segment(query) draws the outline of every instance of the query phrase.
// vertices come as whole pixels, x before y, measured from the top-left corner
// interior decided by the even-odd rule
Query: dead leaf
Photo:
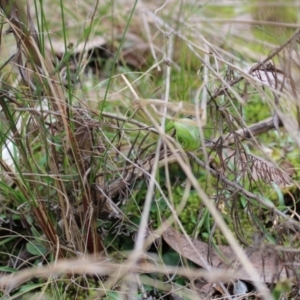
[[[84,41],[79,43],[74,39],[69,41],[69,51],[71,51],[75,54],[80,54],[84,51],[86,51],[87,52],[96,48],[100,48],[105,46],[107,42],[102,36],[97,36],[92,38],[91,37],[88,41]],[[63,40],[51,40],[51,45],[49,42],[46,46],[50,53],[53,51],[58,57],[61,57],[66,53],[65,44]]]
[[[261,180],[267,184],[275,183],[277,185],[281,188],[288,186],[292,184],[292,180],[289,174],[286,169],[284,165],[281,169],[273,162],[265,159],[261,157],[255,155],[242,152],[234,151],[230,149],[226,149],[223,153],[228,158],[226,162],[227,165],[231,164],[235,166],[236,170],[243,176],[247,176],[251,173],[251,179],[255,181],[257,180]]]
[[[229,246],[219,245],[217,250],[222,254],[222,258],[214,248],[209,248],[208,244],[197,240],[191,239],[191,244],[185,236],[179,233],[174,228],[169,228],[164,232],[163,237],[167,244],[181,255],[205,269],[206,269],[209,264],[214,270],[234,272],[235,277],[241,280],[250,281],[252,280],[248,273],[242,269],[240,262],[237,260],[235,252]],[[292,253],[284,252],[285,259],[285,263],[275,251],[274,249],[263,247],[261,249],[251,248],[244,249],[252,265],[256,270],[259,275],[258,281],[262,281],[268,283],[277,281],[281,278],[293,276],[294,272],[292,268],[293,264]],[[192,243],[197,251],[195,251],[191,245]]]

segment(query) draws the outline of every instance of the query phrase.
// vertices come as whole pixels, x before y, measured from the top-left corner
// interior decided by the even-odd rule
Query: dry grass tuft
[[[298,49],[299,29],[295,19],[287,23],[285,14],[291,13],[295,3],[291,1],[280,10],[270,5],[246,5],[240,1],[215,1],[202,5],[194,1],[33,1],[29,1],[28,11],[25,1],[0,1],[3,22],[1,46],[2,59],[0,104],[2,157],[0,161],[1,176],[0,247],[3,254],[0,285],[3,297],[21,297],[26,289],[36,292],[36,297],[67,299],[74,288],[77,299],[146,298],[192,299],[236,296],[237,292],[228,282],[251,281],[256,294],[267,300],[278,290],[284,298],[288,294],[279,279],[286,280],[290,287],[297,283],[299,213],[297,206],[297,162],[291,159],[300,146],[298,93],[299,65]],[[282,34],[283,40],[274,37],[273,27]],[[39,283],[31,285],[33,277],[39,278]],[[293,200],[291,205],[285,201],[287,195]],[[263,12],[271,14],[266,21]],[[192,267],[188,260],[197,264]],[[38,269],[31,266],[44,265]]]

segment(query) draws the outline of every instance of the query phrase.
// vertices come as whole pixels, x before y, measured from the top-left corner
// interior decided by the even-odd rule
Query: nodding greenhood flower
[[[194,151],[198,149],[200,147],[201,143],[200,138],[199,129],[196,125],[192,124],[191,123],[191,119],[185,118],[174,121],[176,122],[169,121],[166,126],[166,132],[167,132],[175,128],[175,136],[178,143],[180,144],[184,151]]]

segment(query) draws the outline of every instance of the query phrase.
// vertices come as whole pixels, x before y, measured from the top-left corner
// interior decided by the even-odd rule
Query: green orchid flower
[[[196,125],[192,124],[191,119],[185,118],[178,120],[174,122],[171,121],[167,122],[166,128],[166,132],[168,132],[173,129],[175,129],[175,137],[178,143],[180,144],[184,151],[193,151],[197,150],[200,146],[201,145],[199,129]]]

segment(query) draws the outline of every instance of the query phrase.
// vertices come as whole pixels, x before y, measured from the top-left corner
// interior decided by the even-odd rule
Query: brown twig
[[[247,128],[242,128],[224,135],[211,141],[208,141],[205,146],[211,148],[217,143],[221,140],[223,141],[222,145],[227,146],[234,143],[237,136],[240,141],[241,141],[245,139],[252,138],[258,135],[269,131],[270,130],[275,129],[275,126],[273,117],[272,117],[265,119],[256,123],[252,125]],[[279,121],[279,126],[283,125],[281,121]]]
[[[273,59],[276,55],[284,49],[291,43],[300,36],[300,27],[286,42],[272,51],[265,59],[258,63],[253,67],[251,69],[248,74],[251,74],[256,71],[260,69],[262,67],[269,61]],[[222,87],[211,96],[211,99],[214,99],[226,93],[228,89],[228,87]],[[228,83],[229,86],[232,87],[243,80],[244,78],[245,77],[241,76],[240,77]]]

